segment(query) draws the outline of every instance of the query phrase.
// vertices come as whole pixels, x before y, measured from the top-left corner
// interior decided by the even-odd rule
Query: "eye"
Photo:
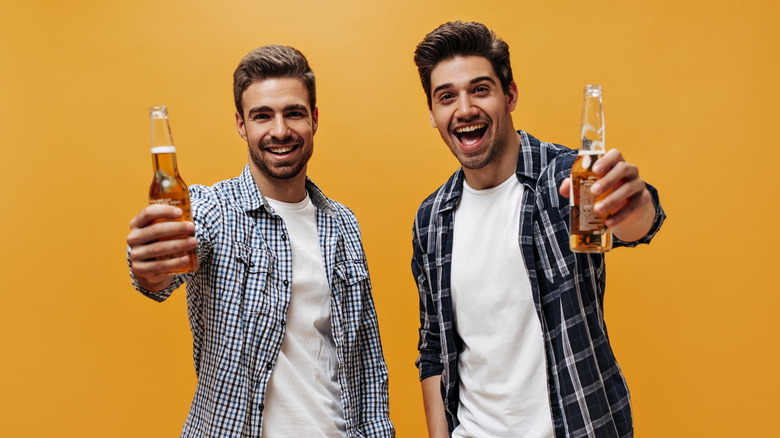
[[[261,113],[257,113],[252,116],[252,120],[261,120],[270,118],[271,117],[267,114]]]
[[[447,92],[440,94],[438,98],[439,102],[444,103],[448,102],[454,99],[455,97],[456,96],[452,93]]]
[[[287,117],[294,118],[301,118],[306,117],[306,114],[302,113],[304,112],[296,111],[292,111],[288,113],[287,112]]]
[[[490,88],[488,86],[484,85],[479,85],[474,89],[474,93],[477,94],[484,94],[489,92],[490,90]]]

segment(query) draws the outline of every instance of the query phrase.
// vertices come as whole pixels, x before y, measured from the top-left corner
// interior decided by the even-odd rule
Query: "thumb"
[[[570,194],[571,177],[568,177],[563,180],[559,189],[559,191],[560,195],[566,197],[564,198],[569,198]]]

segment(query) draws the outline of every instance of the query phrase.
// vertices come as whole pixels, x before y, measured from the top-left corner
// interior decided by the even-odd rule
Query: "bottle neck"
[[[604,124],[602,102],[601,87],[597,85],[588,85],[585,87],[582,117],[581,134],[581,150],[591,152],[604,152],[605,148],[605,139]]]
[[[176,159],[175,148],[172,152],[162,152],[152,153],[153,163],[154,172],[161,170],[170,175],[178,175],[177,161]]]
[[[583,114],[581,134],[581,149],[584,151],[595,151],[604,152],[605,148],[605,136],[603,118],[603,113],[601,109],[601,104],[600,99],[586,99]]]

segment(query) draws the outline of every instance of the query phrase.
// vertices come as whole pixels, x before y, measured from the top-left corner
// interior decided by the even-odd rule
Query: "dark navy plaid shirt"
[[[273,210],[259,191],[247,167],[239,177],[217,183],[212,187],[193,185],[190,189],[200,264],[197,273],[177,276],[171,286],[158,293],[147,292],[132,279],[138,291],[161,302],[186,280],[188,311],[192,333],[197,387],[181,437],[260,437],[266,387],[282,345],[292,286],[292,251],[283,220]],[[331,320],[339,364],[338,379],[341,387],[347,437],[391,437],[395,435],[389,416],[387,370],[383,357],[368,271],[359,228],[354,214],[343,205],[327,198],[308,178],[305,185],[316,209],[317,226],[331,293]]]
[[[556,437],[626,437],[634,435],[628,388],[611,349],[603,316],[605,266],[603,254],[574,254],[569,247],[569,205],[567,199],[559,195],[558,189],[563,179],[569,176],[577,152],[559,145],[541,142],[520,130],[521,148],[515,176],[525,186],[518,240],[533,289],[533,297],[544,337],[548,389],[554,428]],[[458,355],[462,345],[454,325],[450,285],[454,211],[461,194],[464,176],[460,168],[447,182],[420,205],[414,224],[412,270],[419,288],[421,320],[418,364],[420,380],[437,375],[442,375],[442,396],[451,433],[458,423]],[[632,246],[650,242],[665,218],[655,189],[648,185],[656,210],[655,221],[649,234],[637,242],[627,243],[615,238],[615,246]],[[473,260],[477,264],[490,261]]]

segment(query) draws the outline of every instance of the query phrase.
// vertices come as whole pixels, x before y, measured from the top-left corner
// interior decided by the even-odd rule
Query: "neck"
[[[471,169],[463,168],[465,180],[470,187],[477,190],[483,190],[498,186],[505,181],[516,172],[521,140],[520,134],[513,130],[510,136],[508,136],[506,142],[494,160],[484,167],[477,169]]]
[[[259,170],[250,161],[250,171],[257,186],[261,193],[267,198],[283,202],[292,203],[296,203],[305,199],[306,195],[305,180],[306,182],[306,167],[303,168],[299,174],[291,178],[281,179],[274,178],[267,175]]]

